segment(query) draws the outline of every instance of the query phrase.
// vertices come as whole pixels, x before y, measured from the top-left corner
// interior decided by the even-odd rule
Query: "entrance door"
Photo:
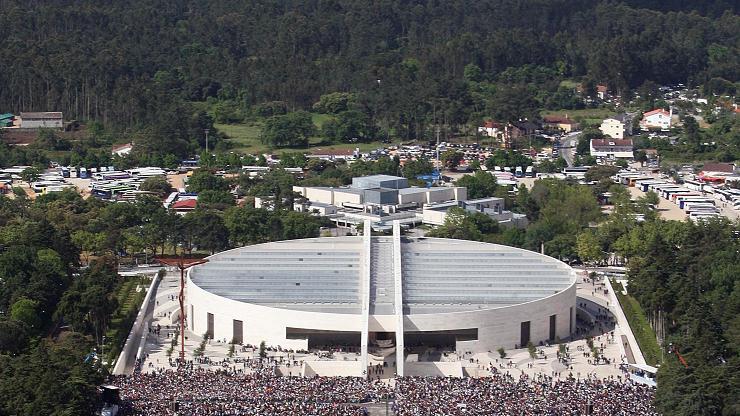
[[[549,339],[550,341],[554,341],[556,336],[556,315],[552,315],[550,316],[549,325]]]
[[[233,334],[232,343],[238,344],[242,344],[243,342],[243,321],[239,320],[233,320]]]
[[[206,332],[208,337],[212,339],[214,335],[214,318],[213,314],[209,313],[207,313],[207,330]]]
[[[525,321],[527,322],[521,322],[520,346],[520,348],[524,348],[530,341],[530,321]]]

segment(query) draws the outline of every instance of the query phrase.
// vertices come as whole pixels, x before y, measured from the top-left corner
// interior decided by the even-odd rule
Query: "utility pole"
[[[205,135],[205,146],[206,154],[208,151],[208,141],[209,129],[204,129]]]
[[[438,175],[440,175],[440,162],[439,147],[440,143],[439,139],[440,133],[440,129],[439,125],[437,125],[436,132],[436,167]]]

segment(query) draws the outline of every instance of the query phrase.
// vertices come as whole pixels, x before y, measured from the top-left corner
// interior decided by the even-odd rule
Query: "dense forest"
[[[324,93],[347,92],[357,93],[360,107],[374,126],[393,130],[402,137],[420,137],[427,123],[455,124],[493,113],[491,100],[506,102],[558,93],[558,79],[586,79],[586,84],[605,83],[615,92],[625,94],[649,81],[661,84],[685,83],[696,86],[712,79],[738,81],[740,68],[738,48],[740,21],[731,2],[630,2],[551,0],[366,1],[346,0],[281,1],[184,1],[26,2],[3,0],[0,16],[0,49],[5,58],[0,63],[0,107],[4,112],[64,110],[67,119],[94,120],[153,140],[152,152],[198,136],[208,122],[191,104],[213,99],[247,110],[266,103],[284,103],[288,110],[309,109]],[[506,117],[526,116],[520,110]]]
[[[104,381],[108,370],[103,361],[113,363],[127,336],[137,312],[137,305],[126,309],[126,293],[136,293],[135,285],[148,282],[117,275],[119,265],[139,259],[144,262],[155,254],[192,253],[202,255],[234,246],[286,239],[317,237],[324,222],[317,217],[276,207],[273,211],[236,206],[228,190],[238,185],[241,194],[256,195],[285,192],[292,186],[292,176],[283,172],[259,180],[243,177],[232,183],[203,171],[192,177],[188,190],[200,193],[198,208],[183,217],[165,209],[157,197],[142,198],[131,204],[109,204],[95,198],[83,199],[75,190],[46,195],[30,200],[18,193],[14,199],[0,194],[0,415],[64,414],[75,415],[92,415],[98,408],[97,386]],[[153,192],[168,194],[171,188],[163,178],[152,178],[141,186]],[[132,304],[144,300],[140,295]]]

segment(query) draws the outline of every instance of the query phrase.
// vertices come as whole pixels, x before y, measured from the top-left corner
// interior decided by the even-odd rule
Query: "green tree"
[[[229,192],[220,190],[204,190],[198,194],[198,204],[204,208],[209,209],[223,210],[230,206],[234,206],[234,198]]]
[[[156,176],[145,179],[140,185],[139,190],[144,191],[152,192],[160,197],[164,197],[170,194],[172,190],[172,187],[166,179],[166,178],[160,176]]]
[[[10,309],[10,315],[11,319],[24,323],[29,328],[34,331],[38,331],[41,326],[41,320],[38,314],[38,310],[39,302],[23,297],[21,297],[13,303]]]
[[[341,92],[335,92],[333,93],[325,94],[321,96],[318,102],[314,103],[312,107],[314,111],[327,114],[338,114],[349,110],[357,105],[357,95],[353,93]]]
[[[463,153],[460,152],[454,149],[448,149],[440,155],[440,159],[444,164],[447,169],[454,169],[463,161],[464,157]]]
[[[304,111],[298,111],[290,113],[271,117],[266,120],[262,135],[262,142],[271,146],[278,147],[306,147],[308,144],[308,140],[315,132],[315,128],[310,114]]]
[[[193,236],[192,241],[194,245],[198,247],[198,249],[207,251],[212,254],[227,247],[229,239],[228,231],[224,224],[223,218],[216,211],[210,210],[197,209],[187,214],[186,215],[186,222],[192,229]]]
[[[579,257],[584,263],[600,262],[604,257],[599,240],[593,232],[589,230],[579,233],[576,239],[576,250]]]
[[[190,192],[199,193],[206,190],[219,191],[229,191],[229,184],[223,177],[217,176],[206,170],[197,170],[189,178],[187,182],[187,191]]]
[[[29,185],[37,180],[40,176],[42,172],[39,168],[35,167],[28,167],[21,172],[21,179]]]
[[[467,194],[469,199],[473,199],[489,197],[494,195],[498,188],[495,176],[494,176],[488,172],[480,170],[471,175],[465,175],[456,181],[456,186],[467,187]]]

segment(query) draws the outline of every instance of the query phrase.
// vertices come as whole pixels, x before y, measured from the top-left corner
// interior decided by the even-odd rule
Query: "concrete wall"
[[[465,187],[456,187],[454,188],[453,188],[455,196],[455,200],[459,201],[468,199],[467,195],[467,188]]]
[[[305,361],[303,367],[303,375],[309,377],[318,375],[321,376],[342,376],[346,377],[351,376],[356,377],[360,377],[364,376],[362,366],[362,362],[358,360],[359,361]]]
[[[446,210],[439,210],[423,209],[423,223],[427,224],[438,225],[443,225],[447,212]]]
[[[362,315],[296,311],[244,303],[218,296],[205,291],[188,280],[187,296],[188,310],[192,307],[192,312],[189,317],[191,326],[196,334],[206,333],[208,312],[214,314],[214,338],[230,340],[233,336],[233,319],[243,320],[244,343],[257,345],[264,340],[268,345],[294,349],[308,349],[307,339],[286,339],[286,327],[322,330],[347,331],[359,331],[362,326]],[[522,321],[530,320],[531,340],[535,345],[549,338],[549,315],[556,315],[556,335],[563,340],[570,335],[570,307],[574,307],[575,314],[576,294],[575,283],[567,289],[544,299],[507,307],[465,312],[406,315],[403,322],[405,331],[435,331],[478,328],[478,341],[458,341],[457,351],[492,351],[500,347],[511,348],[520,343],[520,325]],[[374,315],[369,318],[369,331],[395,332],[396,326],[394,315]]]
[[[341,189],[334,189],[334,205],[341,207],[344,203],[357,204],[362,204],[363,202],[362,196],[359,194],[344,191]]]
[[[154,276],[143,301],[134,323],[113,369],[113,375],[123,375],[130,374],[133,369],[133,365],[142,341],[143,331],[147,323],[151,318],[151,312],[154,306],[154,295],[161,280],[157,272]]]
[[[381,189],[369,189],[364,192],[365,199],[365,203],[382,204],[398,204],[398,191],[394,189],[393,190]]]
[[[305,190],[305,195],[308,200],[328,204],[333,204],[333,191],[330,189],[326,189],[306,187]]]
[[[408,193],[403,194],[399,193],[399,204],[416,203],[421,206],[427,202],[427,197],[425,191],[418,192]]]
[[[34,119],[21,119],[21,128],[35,129],[36,128],[63,128],[63,121],[59,119],[46,119],[42,120]]]
[[[447,201],[455,199],[455,193],[453,188],[430,188],[427,193],[427,203],[434,203]]]
[[[623,123],[618,120],[612,119],[605,119],[601,124],[600,129],[604,134],[609,136],[614,139],[623,139],[624,137],[625,127]]]
[[[549,336],[549,315],[556,315],[556,336],[562,339],[570,337],[570,307],[576,308],[576,289],[575,283],[567,289],[544,299],[507,307],[477,311],[439,314],[407,315],[404,323],[405,331],[438,331],[471,328],[478,328],[478,341],[458,341],[456,350],[477,352],[486,351],[492,351],[500,347],[511,348],[520,343],[520,325],[522,321],[530,321],[530,339],[536,345],[541,341],[547,340]]]

